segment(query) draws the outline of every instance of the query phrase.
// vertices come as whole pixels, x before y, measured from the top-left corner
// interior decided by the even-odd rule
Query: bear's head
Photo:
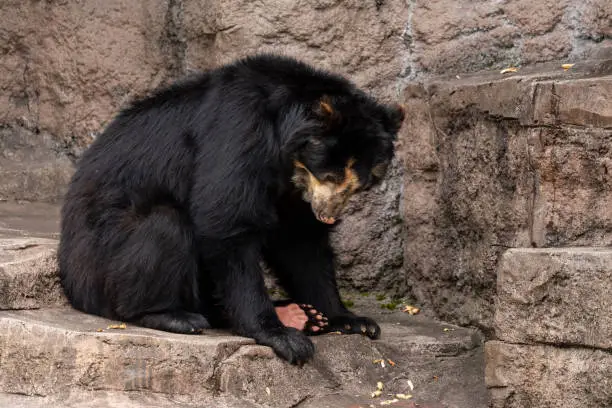
[[[303,199],[310,203],[315,217],[321,222],[332,224],[339,218],[350,197],[356,193],[370,188],[383,178],[394,153],[394,143],[404,118],[404,109],[399,105],[390,106],[381,104],[366,95],[360,93],[347,96],[324,96],[318,100],[312,110],[314,119],[318,124],[317,131],[310,134],[295,156],[293,182],[302,192]]]

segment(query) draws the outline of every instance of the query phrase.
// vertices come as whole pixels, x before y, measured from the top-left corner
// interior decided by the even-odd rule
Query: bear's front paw
[[[255,337],[258,344],[266,345],[272,347],[276,354],[293,364],[302,365],[313,357],[315,350],[314,343],[303,333],[294,328],[284,327],[263,333]]]
[[[371,318],[352,315],[340,315],[329,319],[329,325],[326,327],[325,332],[339,332],[343,334],[361,334],[373,339],[379,339],[381,332],[381,330],[378,324]]]

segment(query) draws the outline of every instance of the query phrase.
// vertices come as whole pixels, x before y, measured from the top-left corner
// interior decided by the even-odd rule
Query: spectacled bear
[[[357,316],[345,308],[338,293],[334,269],[334,254],[329,241],[330,232],[351,195],[375,185],[383,176],[395,150],[393,144],[405,115],[400,106],[381,104],[345,78],[288,57],[266,54],[247,57],[164,88],[122,110],[80,158],[61,211],[61,239],[58,253],[61,282],[71,305],[82,311],[151,328],[180,333],[195,333],[207,328],[225,327],[273,348],[278,355],[293,363],[303,363],[314,354],[313,342],[302,332],[281,324],[265,288],[261,264],[268,264],[293,302],[312,305],[330,319],[325,331],[363,334],[377,339],[381,328],[370,318]]]

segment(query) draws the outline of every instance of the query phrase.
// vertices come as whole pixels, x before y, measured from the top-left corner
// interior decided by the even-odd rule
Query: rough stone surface
[[[5,23],[0,30],[3,55],[0,61],[0,70],[5,73],[0,80],[0,123],[12,123],[18,119],[32,129],[52,134],[58,142],[77,152],[91,141],[92,137],[126,99],[160,83],[167,74],[167,64],[163,46],[165,18],[168,2],[150,0],[128,1],[118,0],[76,3],[67,1],[47,2],[24,2],[17,0],[8,0],[0,4],[0,17]]]
[[[51,239],[23,237],[21,238],[0,238],[0,309],[30,309],[65,304],[66,300],[62,293],[57,271],[56,249],[58,241]]]
[[[512,344],[496,341],[488,341],[485,346],[486,362],[486,381],[492,392],[491,408],[573,408],[577,407],[604,408],[612,406],[612,354],[606,351],[582,348],[560,348],[549,346],[536,346]]]
[[[504,250],[511,247],[612,246],[612,130],[607,125],[612,117],[612,106],[605,96],[611,82],[612,64],[609,60],[578,65],[566,73],[556,64],[526,70],[507,77],[497,74],[467,76],[459,79],[444,78],[408,88],[405,95],[408,112],[407,130],[402,134],[400,153],[405,172],[401,211],[405,229],[404,265],[408,290],[420,303],[433,308],[443,319],[466,324],[474,324],[490,332],[492,324],[497,262]],[[596,103],[577,103],[591,99]]]
[[[98,390],[92,391],[81,390],[74,392],[70,392],[46,397],[4,393],[0,393],[0,406],[14,408],[197,408],[205,407],[224,408],[262,408],[262,406],[238,398],[219,396],[195,401],[190,398],[173,395],[169,396],[142,391],[121,392]]]
[[[213,396],[232,397],[271,407],[291,407],[311,399],[328,397],[332,394],[357,396],[361,402],[371,401],[369,394],[375,389],[377,381],[383,381],[387,393],[409,392],[408,379],[414,383],[413,402],[435,401],[448,407],[486,407],[487,395],[483,383],[481,339],[472,331],[411,317],[399,312],[387,315],[388,322],[382,322],[383,338],[373,342],[362,336],[343,336],[330,334],[313,338],[317,348],[315,360],[301,368],[287,364],[276,357],[270,348],[254,345],[252,340],[228,335],[218,331],[208,331],[205,335],[193,336],[172,334],[128,325],[126,329],[108,329],[109,320],[80,313],[68,308],[34,311],[0,311],[0,392],[8,394],[33,395],[49,398],[60,395],[85,391],[104,390],[108,392],[145,391],[152,395],[188,397],[195,401],[204,401]],[[391,359],[396,365],[383,367],[372,361],[383,358]],[[441,347],[448,352],[440,352],[440,343],[449,345]]]
[[[61,150],[61,146],[48,134],[38,134],[21,126],[11,126],[3,127],[0,122],[0,201],[17,200],[42,201],[54,201],[62,196],[73,173],[73,165],[71,161]]]
[[[606,0],[597,0],[580,2],[547,0],[535,2],[527,0],[509,0],[504,2],[488,0],[443,0],[423,1],[415,0],[409,2],[411,14],[404,36],[409,51],[407,70],[412,78],[429,74],[437,74],[469,72],[486,69],[529,64],[565,58],[572,62],[598,55],[598,50],[612,46],[612,34],[610,9]]]
[[[498,338],[511,343],[547,343],[561,345],[577,345],[612,350],[612,249],[594,248],[557,248],[553,249],[511,249],[504,253],[499,264],[497,282],[497,299],[495,313],[495,331]]]

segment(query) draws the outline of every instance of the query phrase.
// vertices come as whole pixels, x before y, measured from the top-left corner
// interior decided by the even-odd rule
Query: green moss
[[[383,301],[386,297],[386,295],[384,294],[377,294],[376,296],[376,300],[379,301]]]
[[[346,308],[352,308],[354,305],[354,301],[350,299],[343,299],[342,302]]]
[[[383,303],[380,305],[382,309],[394,310],[401,304],[401,300],[399,299],[392,299],[391,301],[387,303]]]

